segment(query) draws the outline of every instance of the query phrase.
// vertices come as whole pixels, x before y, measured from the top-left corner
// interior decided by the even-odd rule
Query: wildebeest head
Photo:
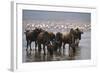
[[[53,42],[55,39],[55,34],[52,32],[48,32],[50,37],[50,41]]]
[[[39,28],[36,28],[32,31],[35,32],[36,34],[40,34],[38,33],[43,32],[43,29]]]
[[[81,40],[81,34],[83,34],[83,30],[82,32],[79,28],[76,28],[75,30],[77,38],[80,40]]]
[[[56,34],[55,40],[58,41],[62,41],[62,33],[58,32]]]
[[[76,30],[72,29],[71,28],[70,32],[74,37],[74,39],[78,39],[81,40],[81,34],[83,34],[83,32],[78,28],[74,29]]]

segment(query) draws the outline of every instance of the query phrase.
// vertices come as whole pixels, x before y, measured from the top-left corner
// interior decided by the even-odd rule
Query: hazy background
[[[27,22],[27,21],[31,21],[30,22],[34,20],[38,21],[36,20],[40,21],[38,20],[42,21],[40,20],[45,21],[65,21],[69,23],[73,23],[86,24],[90,24],[91,20],[90,21],[91,15],[90,13],[86,13],[72,12],[62,12],[50,11],[46,11],[32,10],[23,10],[23,20]]]
[[[54,29],[56,29],[55,33],[57,31],[62,32],[69,31],[71,27],[72,28],[76,28],[78,27],[84,31],[86,31],[90,29],[91,29],[91,13],[73,12],[68,12],[54,11],[44,11],[40,10],[42,11],[36,10],[23,10],[23,31],[25,31],[25,29],[32,30],[36,27],[40,27],[46,30],[48,30],[52,32],[54,32]]]

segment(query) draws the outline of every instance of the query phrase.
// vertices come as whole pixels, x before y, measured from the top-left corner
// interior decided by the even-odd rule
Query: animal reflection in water
[[[81,34],[83,34],[83,33],[79,28],[75,29],[71,28],[73,29],[70,29],[70,32],[63,32],[65,33],[58,32],[55,34],[52,32],[47,31],[40,28],[34,28],[36,29],[29,31],[31,30],[26,30],[25,32],[27,44],[26,50],[26,54],[28,58],[34,58],[34,62],[35,60],[38,61],[52,61],[56,59],[56,60],[73,59],[77,52],[77,48],[79,47],[79,43],[81,39]],[[32,50],[31,45],[32,42],[35,42],[35,50]],[[68,47],[65,47],[67,43]],[[67,51],[68,53],[66,56]],[[30,48],[30,49],[27,48],[31,47]],[[68,51],[65,50],[68,49]]]

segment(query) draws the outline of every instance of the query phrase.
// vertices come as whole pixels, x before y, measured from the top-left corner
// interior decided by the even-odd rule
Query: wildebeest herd
[[[45,55],[49,55],[52,56],[57,54],[57,53],[65,55],[63,54],[67,53],[65,51],[66,48],[65,45],[67,44],[69,45],[68,49],[69,48],[68,54],[70,55],[68,56],[74,56],[77,48],[79,46],[79,42],[81,39],[81,34],[83,34],[83,32],[78,28],[75,29],[71,28],[69,32],[65,31],[67,32],[57,32],[56,34],[52,32],[47,31],[41,28],[36,28],[33,30],[26,30],[25,32],[27,44],[26,51],[27,53],[29,50],[29,54],[28,52],[27,55],[31,55],[32,48],[31,45],[32,42],[35,42],[35,52],[38,52],[38,55],[41,55],[41,51],[43,50],[43,54]],[[63,52],[60,51],[63,50]],[[29,48],[31,49],[28,49]]]

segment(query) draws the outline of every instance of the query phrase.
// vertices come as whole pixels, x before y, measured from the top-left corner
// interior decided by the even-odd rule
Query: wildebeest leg
[[[61,47],[59,45],[58,49],[59,47],[59,54],[61,54]]]
[[[38,52],[40,56],[41,50],[41,44],[38,44]]]
[[[63,56],[65,53],[65,43],[63,43]]]
[[[70,57],[74,56],[74,50],[75,50],[72,44],[70,45],[69,43],[69,55]]]
[[[72,45],[73,53],[74,56],[76,52],[76,46],[74,45]]]
[[[79,39],[76,39],[75,42],[75,46],[78,47],[79,47]]]
[[[29,55],[31,55],[31,50],[32,52],[31,45],[31,40],[29,43],[30,47],[30,51]]]
[[[43,47],[44,55],[46,55],[45,50],[45,44],[43,44]]]
[[[38,50],[36,49],[37,47],[37,42],[35,40],[35,52]]]
[[[77,43],[75,45],[77,48],[79,44]]]
[[[73,47],[73,53],[75,56],[76,51],[75,47],[74,49]]]
[[[27,39],[27,45],[26,52],[28,49],[29,41]]]
[[[69,43],[69,52],[68,53],[70,57],[71,55],[71,47]]]
[[[51,49],[50,52],[50,56],[53,57],[53,49]]]
[[[32,51],[31,46],[32,41],[30,41],[30,51]]]

